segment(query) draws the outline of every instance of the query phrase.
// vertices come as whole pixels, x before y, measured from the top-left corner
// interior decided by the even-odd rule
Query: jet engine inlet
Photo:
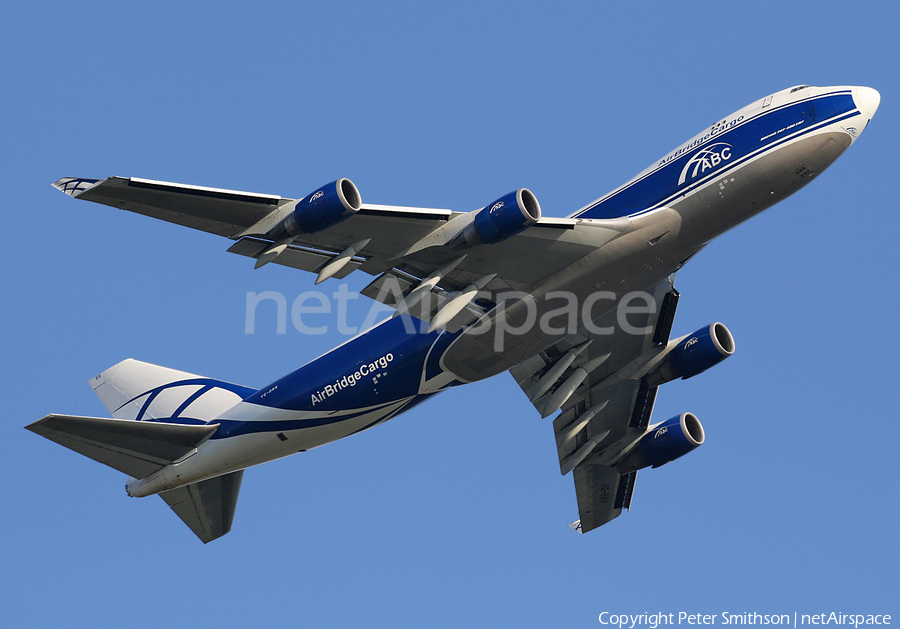
[[[450,246],[456,250],[483,244],[493,244],[509,238],[538,222],[541,217],[541,207],[534,194],[526,187],[507,194],[479,211],[473,220]]]
[[[358,189],[349,179],[343,178],[327,184],[296,203],[295,209],[280,223],[266,235],[274,241],[278,242],[295,237],[303,233],[315,233],[331,227],[356,213],[361,207],[361,199]]]
[[[696,416],[691,413],[684,413],[652,427],[618,466],[619,473],[624,474],[648,467],[658,467],[678,458],[700,446],[705,440],[705,433],[701,424]]]

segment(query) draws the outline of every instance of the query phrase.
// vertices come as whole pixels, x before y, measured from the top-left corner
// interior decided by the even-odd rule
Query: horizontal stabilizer
[[[161,493],[160,495],[172,509],[205,544],[228,533],[231,529],[243,475],[243,469],[228,474]]]
[[[101,463],[139,479],[183,457],[209,438],[218,429],[218,424],[206,425],[185,425],[50,414],[28,426],[27,429]]]

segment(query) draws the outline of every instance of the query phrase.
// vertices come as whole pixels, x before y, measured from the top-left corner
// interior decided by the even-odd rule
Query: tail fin
[[[251,388],[180,371],[128,358],[88,381],[91,387],[112,415],[118,419],[140,420],[151,419],[176,423],[200,423],[209,421],[257,391]]]
[[[134,360],[128,358],[92,379],[89,384],[112,415],[113,419],[50,414],[28,426],[29,430],[135,478],[141,479],[188,454],[209,438],[219,426],[209,422],[257,391],[250,388]],[[161,497],[204,543],[230,532],[243,474],[241,470],[161,493]]]
[[[211,436],[219,425],[184,425],[126,420],[56,415],[49,415],[26,427],[31,431],[95,460],[136,478],[142,478],[187,454]],[[243,469],[225,475],[164,492],[159,495],[204,543],[225,535],[231,528],[242,478]]]

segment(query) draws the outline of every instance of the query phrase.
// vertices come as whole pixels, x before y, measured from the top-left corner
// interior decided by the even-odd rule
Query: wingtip
[[[35,421],[28,425],[24,426],[25,429],[30,431],[36,434],[43,436],[42,431],[42,427],[45,423],[53,418],[55,414],[49,414]]]
[[[64,177],[51,184],[54,188],[72,197],[77,197],[85,191],[100,183],[101,179],[78,178]]]

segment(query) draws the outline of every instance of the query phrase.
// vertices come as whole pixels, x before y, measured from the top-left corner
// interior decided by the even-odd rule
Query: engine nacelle
[[[734,353],[735,345],[733,337],[725,325],[717,322],[709,325],[682,339],[677,346],[670,351],[662,363],[647,376],[648,384],[655,386],[679,378],[686,379],[694,376],[717,364]]]
[[[705,434],[702,426],[696,416],[691,413],[683,413],[652,427],[648,432],[617,467],[620,474],[624,474],[648,467],[656,468],[676,459],[693,450],[704,442]]]
[[[275,227],[268,232],[267,236],[276,242],[297,236],[303,233],[314,233],[330,227],[348,218],[360,209],[361,203],[359,191],[349,179],[343,178],[325,185],[306,197],[298,201],[293,211]]]
[[[540,205],[533,193],[525,187],[506,195],[479,211],[473,220],[451,245],[455,249],[465,248],[482,244],[493,244],[509,238],[538,222],[541,216]]]

